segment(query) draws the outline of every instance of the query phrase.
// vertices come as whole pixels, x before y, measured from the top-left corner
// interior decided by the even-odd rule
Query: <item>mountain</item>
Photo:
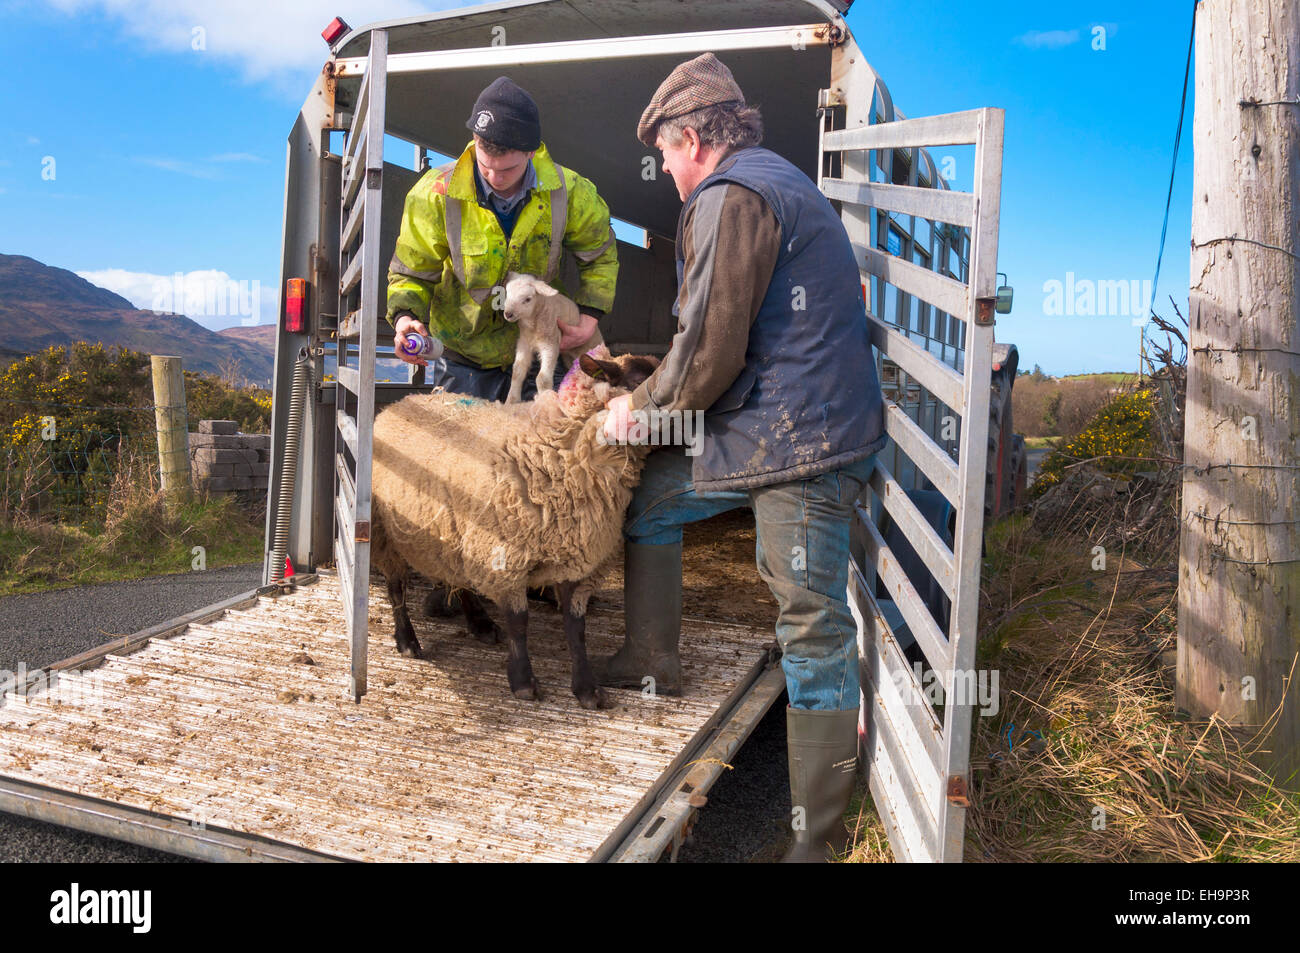
[[[137,309],[125,298],[97,286],[67,270],[50,266],[25,256],[0,254],[0,339],[5,343],[0,352],[0,362],[10,364],[15,353],[33,353],[49,347],[83,341],[123,347],[149,354],[172,354],[181,356],[186,370],[220,374],[227,367],[237,363],[239,376],[264,386],[273,374],[273,353],[244,337],[214,333],[186,316]]]
[[[251,326],[234,326],[220,330],[219,334],[239,341],[262,350],[273,362],[274,358],[278,328],[275,325],[262,324]]]

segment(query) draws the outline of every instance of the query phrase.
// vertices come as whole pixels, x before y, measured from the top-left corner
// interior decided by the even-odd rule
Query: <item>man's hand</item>
[[[648,438],[648,429],[642,413],[631,410],[631,395],[626,394],[615,398],[607,403],[607,414],[604,421],[602,432],[606,444],[625,444],[640,445]]]
[[[561,351],[569,350],[580,346],[588,341],[596,330],[598,325],[598,319],[591,314],[580,313],[578,325],[571,325],[560,323],[561,337],[559,347]]]
[[[422,334],[429,337],[429,333],[422,323],[407,313],[398,318],[395,327],[394,352],[399,359],[407,363],[427,367],[427,360],[406,354],[402,349],[408,335]]]

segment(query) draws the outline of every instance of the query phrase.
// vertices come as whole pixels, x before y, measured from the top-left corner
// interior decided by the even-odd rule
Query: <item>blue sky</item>
[[[178,307],[212,327],[274,318],[281,227],[285,136],[327,51],[318,31],[336,14],[355,24],[464,4],[453,2],[201,2],[197,0],[0,0],[0,52],[8,70],[1,98],[8,120],[0,134],[0,249],[85,274],[147,308],[172,287],[171,275],[235,281],[247,300],[212,316]],[[999,317],[998,339],[1018,343],[1023,364],[1058,374],[1136,368],[1138,333],[1129,314],[1097,316],[1053,305],[1050,282],[1149,282],[1154,268],[1190,25],[1191,3],[954,3],[857,0],[848,24],[904,114],[915,116],[986,106],[1007,109],[1000,266],[1017,290],[1014,314]],[[1171,293],[1186,313],[1191,162],[1190,101],[1157,306],[1166,315]],[[246,304],[260,290],[261,310]]]

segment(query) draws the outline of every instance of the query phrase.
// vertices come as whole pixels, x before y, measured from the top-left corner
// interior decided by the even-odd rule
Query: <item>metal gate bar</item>
[[[367,66],[344,148],[340,245],[340,327],[336,345],[337,381],[335,463],[336,474],[334,551],[351,653],[350,692],[358,703],[367,689],[367,654],[372,441],[375,397],[375,358],[381,273],[380,252],[387,53],[387,31],[372,31]],[[355,340],[355,355],[348,343]]]

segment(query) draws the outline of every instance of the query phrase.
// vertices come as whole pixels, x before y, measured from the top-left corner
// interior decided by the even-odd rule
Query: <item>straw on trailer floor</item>
[[[395,652],[389,603],[382,588],[371,587],[369,692],[358,706],[346,695],[348,657],[335,576],[324,574],[318,582],[157,640],[128,655],[110,655],[99,668],[62,676],[54,690],[4,698],[0,710],[0,775],[347,858],[367,860],[586,860],[603,844],[738,686],[771,640],[770,630],[689,620],[683,624],[682,651],[686,690],[681,699],[616,690],[614,710],[584,711],[569,691],[570,663],[558,613],[532,606],[529,643],[534,669],[546,695],[541,703],[519,701],[508,693],[504,645],[485,646],[466,634],[462,619],[412,619],[427,658],[411,660]],[[622,613],[594,608],[588,616],[587,641],[592,656],[613,651],[621,641]]]

